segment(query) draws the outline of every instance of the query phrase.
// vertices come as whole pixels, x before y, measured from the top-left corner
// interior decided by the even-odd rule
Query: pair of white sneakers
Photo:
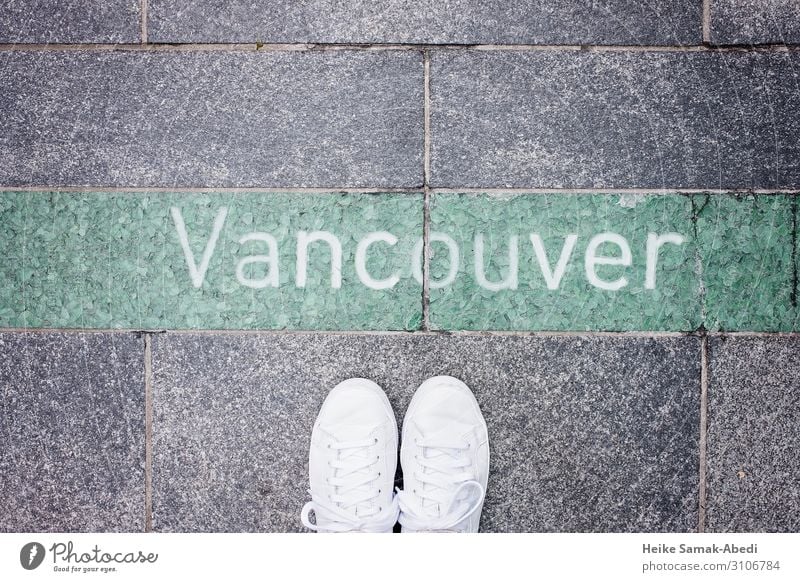
[[[309,467],[311,501],[303,507],[300,518],[306,527],[319,532],[391,532],[398,520],[404,532],[433,531],[477,532],[488,480],[489,462],[488,434],[486,424],[474,395],[464,383],[454,377],[438,376],[427,380],[418,388],[408,408],[403,424],[400,460],[403,471],[404,490],[394,490],[394,479],[397,462],[398,431],[394,413],[384,391],[372,381],[360,378],[349,379],[337,385],[325,399],[314,426],[311,439]],[[315,523],[309,519],[313,510]]]

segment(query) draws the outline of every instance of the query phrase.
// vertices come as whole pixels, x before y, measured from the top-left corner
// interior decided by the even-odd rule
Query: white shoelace
[[[400,510],[399,520],[404,529],[411,531],[461,531],[463,523],[481,507],[485,494],[484,488],[475,478],[474,474],[467,470],[471,465],[470,461],[463,453],[471,447],[463,442],[433,438],[418,439],[415,443],[419,451],[414,460],[422,467],[422,472],[415,472],[414,477],[420,483],[419,487],[411,491],[398,491]]]
[[[329,466],[337,471],[337,476],[328,478],[328,484],[334,487],[335,494],[323,496],[309,491],[313,501],[306,503],[301,512],[301,519],[304,525],[313,531],[328,532],[346,532],[350,531],[373,532],[383,532],[391,529],[397,520],[400,507],[396,496],[387,507],[380,507],[375,499],[382,493],[375,483],[382,477],[376,466],[381,458],[373,455],[371,449],[378,444],[378,439],[371,438],[357,441],[344,441],[330,444],[329,448],[338,451],[336,459],[329,460]],[[313,510],[317,519],[316,525],[310,522],[309,515]]]

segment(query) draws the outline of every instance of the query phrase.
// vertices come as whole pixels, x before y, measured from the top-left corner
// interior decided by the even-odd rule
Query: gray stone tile
[[[708,469],[707,530],[720,532],[739,531],[795,532],[800,531],[800,372],[800,337],[738,337],[712,338],[710,342],[710,365],[707,463]]]
[[[0,0],[0,43],[141,43],[141,2],[137,0],[82,0],[78,1],[50,0]]]
[[[188,3],[177,0],[149,0],[149,38],[157,42],[202,42],[399,43],[512,44],[673,44],[699,43],[701,39],[701,4],[692,0],[661,0],[657,3],[635,3],[628,0],[606,0],[601,3],[576,0],[492,0],[478,2],[474,0],[420,0],[413,2],[394,0],[311,0],[300,2],[287,0],[257,3],[249,0],[198,0]]]
[[[795,0],[711,0],[710,23],[711,42],[718,44],[743,44],[796,43],[800,42],[800,4]]]
[[[132,334],[69,333],[0,333],[0,486],[0,532],[40,531],[144,531],[144,401],[143,340]]]
[[[795,188],[800,186],[800,142],[795,138],[800,130],[800,94],[797,90],[800,53],[684,52],[571,52],[567,51],[505,52],[434,52],[431,71],[432,185],[441,187],[648,188]]]
[[[372,378],[385,388],[400,422],[416,386],[431,375],[450,374],[463,378],[475,391],[489,426],[492,461],[490,480],[481,531],[692,531],[697,525],[699,394],[699,343],[696,338],[568,337],[319,334],[167,334],[154,339],[154,529],[164,531],[300,531],[299,511],[307,498],[307,450],[314,418],[327,392],[338,382],[353,375]]]
[[[353,52],[349,51],[313,52],[196,51],[186,52],[10,52],[0,53],[0,109],[4,114],[4,130],[0,138],[0,186],[47,185],[190,187],[360,187],[414,186],[422,183],[423,117],[423,70],[421,53],[412,51]]]

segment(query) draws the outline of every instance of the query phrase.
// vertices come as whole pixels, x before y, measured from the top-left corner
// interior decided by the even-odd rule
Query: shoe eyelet
[[[378,494],[381,494],[382,492],[382,491],[380,488],[378,491]]]
[[[378,442],[378,438],[374,438],[374,444],[377,444]]]
[[[379,512],[380,512],[384,509],[382,507],[379,507]]]
[[[378,472],[378,477],[382,476],[381,475],[381,472]]]
[[[330,443],[328,443],[327,446],[328,449],[331,449],[332,447]]]

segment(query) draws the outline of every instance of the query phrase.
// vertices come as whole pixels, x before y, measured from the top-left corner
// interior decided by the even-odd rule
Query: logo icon
[[[43,545],[37,542],[29,542],[22,547],[20,554],[20,562],[23,568],[27,570],[33,570],[40,566],[44,559],[45,555],[45,549]]]

